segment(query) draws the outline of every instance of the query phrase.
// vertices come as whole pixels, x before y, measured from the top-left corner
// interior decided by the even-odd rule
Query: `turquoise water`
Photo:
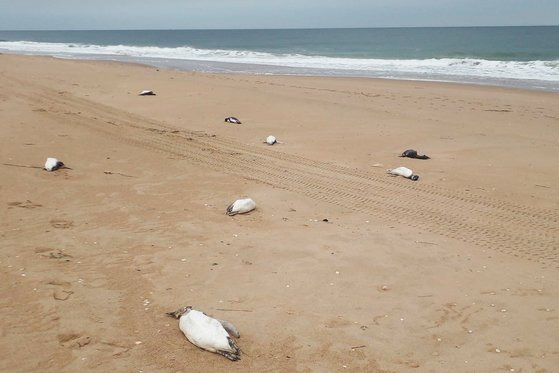
[[[122,31],[0,31],[0,51],[18,53],[51,55],[68,58],[110,59],[139,62],[196,71],[264,74],[278,74],[379,77],[388,78],[451,81],[523,87],[559,91],[559,26],[538,27],[402,28],[334,29],[269,30],[144,30]]]

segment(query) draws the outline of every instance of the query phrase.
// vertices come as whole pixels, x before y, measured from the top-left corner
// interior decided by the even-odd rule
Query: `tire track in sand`
[[[74,96],[65,92],[61,94],[46,87],[35,85],[31,94],[16,93],[19,98],[35,106],[49,108],[40,115],[64,116],[68,123],[80,125],[109,135],[121,141],[152,151],[160,152],[207,166],[217,170],[265,183],[301,194],[311,198],[341,206],[388,221],[400,223],[441,235],[542,263],[558,265],[558,239],[559,215],[556,211],[534,208],[464,192],[457,192],[437,187],[411,183],[407,180],[391,178],[382,173],[367,172],[325,162],[317,161],[267,148],[243,144],[237,141],[200,132],[187,131],[112,107]],[[14,91],[22,82],[15,82]]]

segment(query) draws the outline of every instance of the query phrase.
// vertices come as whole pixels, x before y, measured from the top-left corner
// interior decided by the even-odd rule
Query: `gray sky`
[[[41,29],[162,29],[287,28],[355,27],[455,26],[528,25],[559,25],[559,0],[181,0],[91,0],[87,1],[73,0],[0,0],[0,29],[6,30]]]

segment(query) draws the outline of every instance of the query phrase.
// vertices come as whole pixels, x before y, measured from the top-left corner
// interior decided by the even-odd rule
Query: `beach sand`
[[[559,95],[552,93],[456,84],[366,79],[198,74],[113,62],[76,61],[0,54],[0,310],[0,370],[14,372],[48,371],[187,372],[554,372],[559,362],[559,173]],[[241,332],[242,361],[234,363],[191,345],[166,313],[187,304],[235,324]],[[252,214],[226,217],[226,205],[244,195],[253,198],[259,206]],[[386,169],[406,165],[421,177],[418,182],[386,175]],[[71,169],[48,173],[39,169],[48,156],[62,159]],[[397,157],[409,147],[433,158],[425,161]],[[271,133],[284,143],[271,147],[262,142]],[[243,120],[241,126],[222,122],[229,115]],[[143,89],[155,90],[157,96],[138,97]]]

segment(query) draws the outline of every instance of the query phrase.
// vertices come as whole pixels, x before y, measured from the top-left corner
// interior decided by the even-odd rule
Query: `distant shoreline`
[[[247,67],[261,67],[265,69],[269,66],[263,65],[253,65],[228,63],[224,64],[217,62],[207,62],[202,65],[206,67],[210,64],[214,65],[216,69],[208,70],[199,68],[200,64],[199,61],[189,60],[184,60],[179,63],[174,63],[171,61],[151,61],[146,59],[138,60],[123,58],[98,57],[91,58],[18,53],[9,52],[3,51],[0,54],[19,56],[38,57],[47,57],[64,60],[75,61],[89,61],[112,62],[145,66],[155,68],[166,69],[206,74],[224,74],[258,76],[270,76],[332,78],[376,79],[390,81],[418,82],[448,84],[499,88],[531,91],[536,92],[559,93],[559,86],[550,88],[542,87],[532,87],[519,84],[499,84],[494,82],[484,81],[464,81],[448,79],[424,79],[408,77],[390,77],[357,75],[337,75],[321,74],[318,70],[314,73],[302,73],[288,72],[289,68],[285,68],[285,72],[278,71],[271,73],[264,70],[260,72],[251,71],[247,71]]]

